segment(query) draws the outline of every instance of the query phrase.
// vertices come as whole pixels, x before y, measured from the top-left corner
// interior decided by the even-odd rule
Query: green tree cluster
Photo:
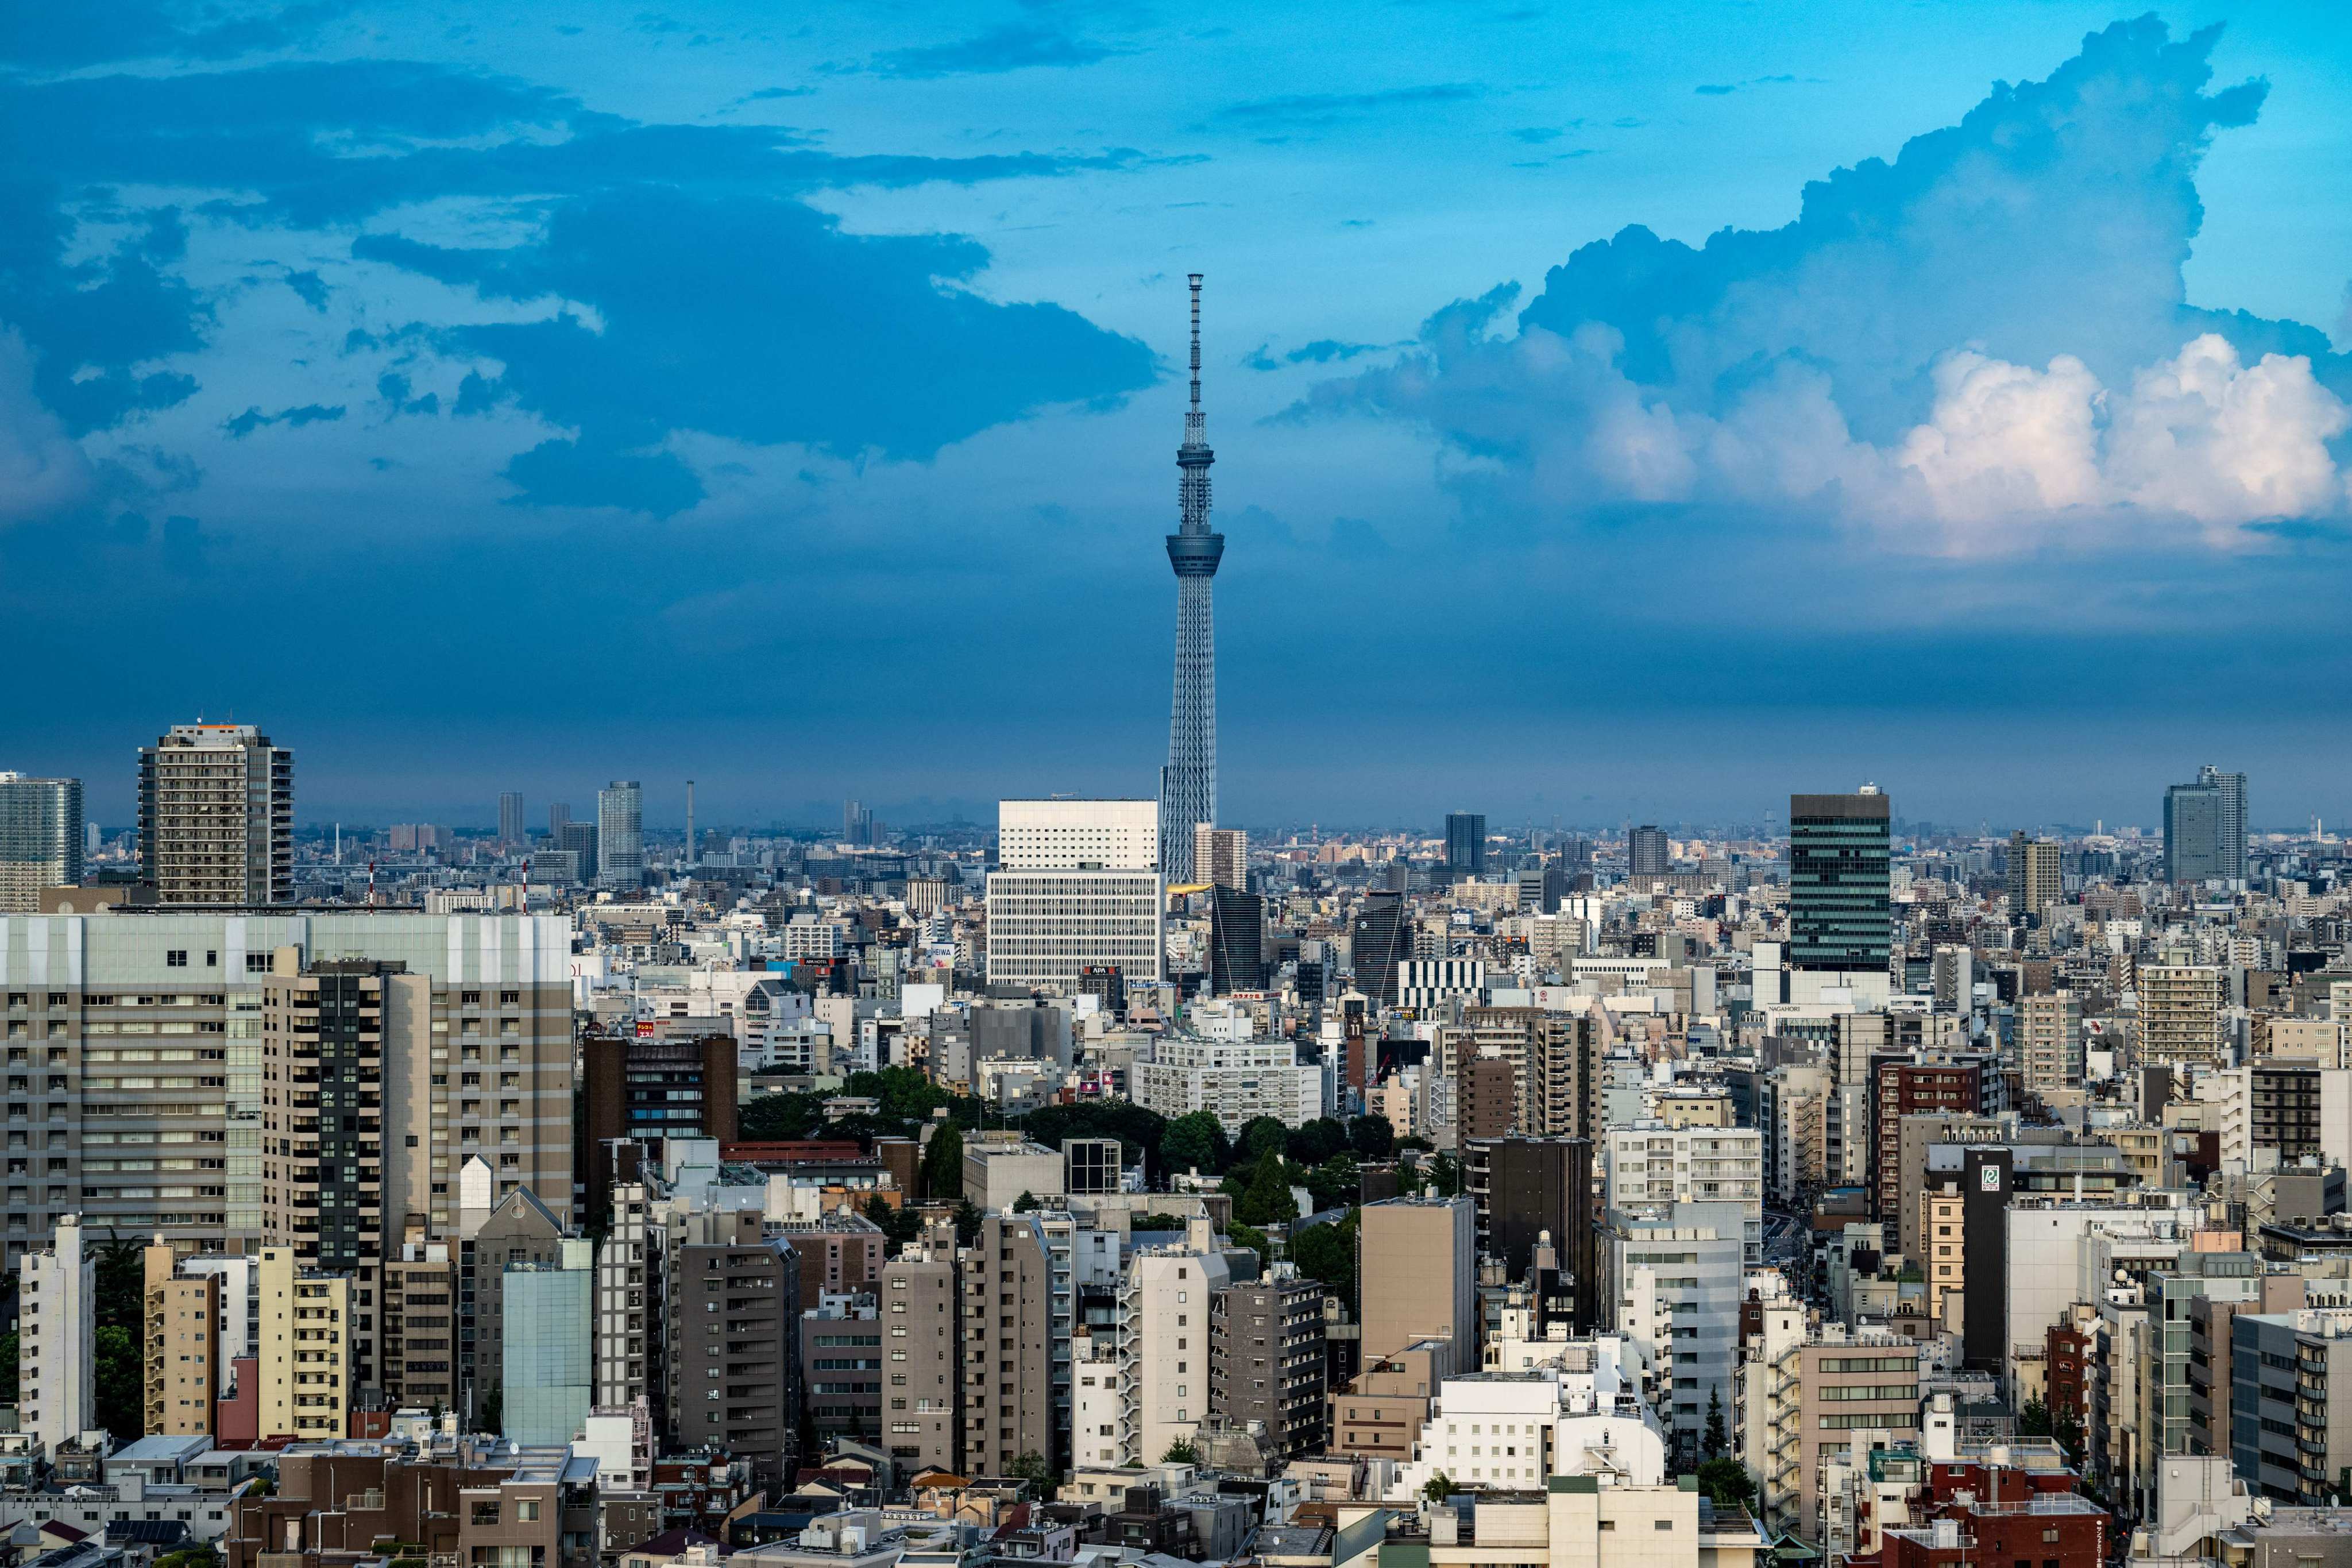
[[[1222,1174],[1231,1164],[1231,1147],[1222,1124],[1213,1113],[1195,1110],[1168,1121],[1160,1142],[1161,1169],[1169,1175],[1192,1171],[1207,1175]]]
[[[1288,1241],[1288,1254],[1302,1276],[1320,1282],[1354,1312],[1358,1302],[1358,1240],[1360,1211],[1351,1209],[1343,1219],[1315,1224],[1294,1231]]]

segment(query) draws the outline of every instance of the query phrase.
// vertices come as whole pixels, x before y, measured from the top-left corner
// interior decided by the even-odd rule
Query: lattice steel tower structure
[[[1206,442],[1200,392],[1200,300],[1202,274],[1191,274],[1191,397],[1179,454],[1181,528],[1165,541],[1178,584],[1178,619],[1169,759],[1161,776],[1159,816],[1160,866],[1170,881],[1195,879],[1192,864],[1195,826],[1216,823],[1216,733],[1213,581],[1223,552],[1223,538],[1210,529],[1210,470],[1214,456]]]

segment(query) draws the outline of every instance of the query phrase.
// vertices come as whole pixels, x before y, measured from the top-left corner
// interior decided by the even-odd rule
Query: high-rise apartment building
[[[1475,1208],[1469,1196],[1450,1198],[1393,1199],[1364,1205],[1360,1211],[1359,1258],[1362,1359],[1366,1366],[1422,1339],[1440,1339],[1452,1344],[1453,1366],[1475,1366],[1477,1332]]]
[[[1601,1326],[1625,1333],[1648,1349],[1650,1396],[1681,1453],[1696,1457],[1711,1399],[1719,1399],[1727,1419],[1733,1409],[1743,1262],[1748,1247],[1732,1207],[1706,1204],[1676,1205],[1644,1217],[1614,1213],[1596,1243],[1601,1278],[1597,1314]]]
[[[325,960],[303,969],[292,948],[275,954],[273,971],[262,988],[261,1071],[262,1237],[266,1244],[289,1248],[299,1266],[351,1272],[383,1256],[385,1237],[384,1103],[386,1034],[394,1035],[401,1056],[430,1055],[431,987],[427,980],[371,960]]]
[[[1629,1213],[1659,1214],[1690,1204],[1736,1205],[1744,1221],[1748,1262],[1762,1262],[1763,1137],[1758,1129],[1697,1126],[1675,1127],[1654,1120],[1607,1130],[1601,1143],[1607,1208]]]
[[[989,982],[1076,994],[1087,967],[1117,966],[1128,985],[1158,982],[1162,973],[1164,914],[1157,806],[1150,801],[1005,801],[1000,804],[998,868],[987,875],[986,966]]]
[[[173,726],[156,744],[141,749],[139,825],[143,879],[152,884],[162,905],[278,906],[292,901],[293,760],[291,751],[278,747],[251,725],[201,723]]]
[[[593,823],[567,821],[553,829],[552,841],[555,850],[573,856],[571,870],[575,880],[585,883],[596,883],[600,873],[598,826]]]
[[[2026,995],[2018,1002],[2017,1028],[2022,1086],[2027,1093],[2040,1095],[2083,1086],[2084,1056],[2080,1000],[2072,990]]]
[[[771,1488],[790,1480],[798,1458],[802,1390],[800,1375],[798,1255],[782,1238],[764,1236],[761,1213],[700,1211],[673,1219],[667,1256],[668,1436],[679,1447],[721,1446],[751,1463],[756,1479]]]
[[[1232,1281],[1226,1259],[1211,1243],[1205,1222],[1196,1221],[1183,1241],[1160,1247],[1143,1247],[1129,1254],[1118,1290],[1117,1314],[1120,1361],[1120,1384],[1132,1416],[1124,1434],[1123,1461],[1167,1452],[1168,1446],[1185,1436],[1212,1409],[1212,1316],[1215,1294]]]
[[[1242,829],[1218,828],[1203,823],[1195,826],[1193,840],[1192,878],[1198,882],[1238,891],[1247,890],[1247,858],[1246,835]]]
[[[2242,772],[2223,772],[2207,763],[2200,768],[2199,783],[2219,792],[2218,830],[2220,841],[2218,851],[2224,876],[2242,881],[2247,876],[2247,775]]]
[[[638,781],[614,781],[598,794],[597,887],[616,890],[632,890],[642,888],[646,879],[643,841],[642,791]]]
[[[1629,874],[1635,878],[1666,875],[1671,866],[1668,837],[1663,830],[1654,825],[1643,825],[1631,829],[1628,839]]]
[[[37,910],[40,889],[78,884],[82,873],[85,831],[81,782],[75,778],[32,778],[14,772],[0,772],[0,914]]]
[[[527,838],[524,825],[524,798],[519,791],[501,792],[499,803],[499,834],[501,842],[509,847],[521,846]]]
[[[929,1468],[954,1470],[961,1464],[961,1299],[951,1226],[935,1230],[884,1267],[877,1289],[885,1364],[883,1433],[880,1441],[911,1474]]]
[[[173,1249],[166,1243],[154,1243],[143,1248],[144,1310],[142,1357],[146,1434],[152,1436],[211,1436],[215,1429],[215,1403],[219,1392],[223,1279],[215,1274],[180,1275]]]
[[[1455,812],[1448,814],[1445,820],[1445,868],[1453,877],[1475,879],[1485,873],[1486,856],[1486,819],[1482,813]]]
[[[1326,1428],[1325,1288],[1278,1265],[1270,1277],[1214,1289],[1209,1303],[1209,1409],[1237,1426],[1260,1423],[1269,1458],[1303,1458],[1322,1451]]]
[[[571,807],[568,802],[553,802],[549,808],[549,832],[551,838],[559,838],[564,827],[572,822]]]
[[[2060,845],[2053,840],[2030,838],[2021,830],[2011,835],[2008,866],[2008,893],[2012,919],[2030,919],[2039,924],[2049,906],[2063,900]]]
[[[1595,1137],[1601,1127],[1600,1065],[1601,1053],[1591,1016],[1531,1007],[1473,1005],[1462,1009],[1461,1057],[1454,1066],[1458,1077],[1479,1058],[1491,1058],[1510,1063],[1518,1097],[1513,1130],[1536,1137]]]
[[[86,1250],[79,1217],[68,1213],[57,1221],[50,1247],[19,1258],[19,1429],[30,1435],[50,1453],[98,1426],[95,1386],[97,1290],[94,1256]]]
[[[992,1214],[983,1220],[974,1243],[957,1256],[962,1299],[962,1465],[972,1475],[1005,1475],[1024,1454],[1048,1458],[1055,1447],[1051,1322],[1054,1289],[1050,1258],[1041,1226],[1034,1215]]]
[[[362,1083],[336,1079],[338,1105],[348,1089],[356,1135],[362,1108],[382,1119],[383,1236],[388,1246],[413,1214],[447,1235],[456,1221],[455,1168],[479,1153],[500,1193],[528,1186],[570,1213],[573,1044],[568,919],[521,915],[442,915],[358,910],[260,914],[121,907],[102,915],[11,917],[0,931],[0,996],[11,1069],[0,1107],[26,1126],[0,1192],[0,1240],[12,1257],[38,1243],[60,1213],[82,1212],[89,1224],[208,1249],[250,1247],[264,1233],[264,995],[281,948],[303,958],[373,961],[425,979],[431,995],[403,1050],[384,1052],[380,1107],[361,1106]],[[326,1084],[288,1083],[288,1094],[323,1092]]]
[[[1866,1170],[1871,1185],[1872,1214],[1885,1228],[1890,1245],[1899,1245],[1902,1212],[1901,1128],[1904,1117],[1936,1114],[1974,1117],[1993,1115],[2005,1109],[2002,1094],[2003,1079],[1997,1058],[1986,1054],[1938,1053],[1922,1058],[1889,1053],[1873,1058],[1869,1091],[1874,1123]]]
[[[257,1281],[260,1304],[258,1432],[262,1438],[334,1439],[348,1436],[352,1389],[352,1282],[348,1276],[331,1275],[302,1266],[289,1247],[266,1247],[261,1250]]]
[[[2227,972],[2215,965],[2150,964],[2140,967],[2138,977],[2141,1029],[2140,1059],[2146,1064],[2220,1065],[2226,1047],[2225,1005],[2228,994]]]
[[[1790,807],[1790,967],[1798,970],[1884,973],[1887,969],[1891,937],[1890,874],[1891,824],[1889,797],[1871,785],[1853,795],[1791,795]]]

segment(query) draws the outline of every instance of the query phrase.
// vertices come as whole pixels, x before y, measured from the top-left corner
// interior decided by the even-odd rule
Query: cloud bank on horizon
[[[2044,81],[1998,87],[1958,124],[1807,186],[1799,217],[1771,232],[1721,230],[1696,249],[1635,226],[1575,251],[1504,332],[1496,326],[1519,293],[1512,284],[1435,311],[1400,362],[1318,387],[1304,406],[1416,420],[1444,441],[1448,481],[1471,507],[1562,518],[1620,503],[1720,503],[1825,515],[1894,547],[1957,554],[2179,542],[2246,547],[2280,524],[2343,520],[2348,494],[2339,440],[2352,424],[2352,364],[2317,328],[2189,306],[2181,272],[2203,217],[2194,179],[2213,132],[2252,123],[2267,92],[2258,80],[2209,92],[2217,26],[2178,40],[2148,16],[2101,30]]]

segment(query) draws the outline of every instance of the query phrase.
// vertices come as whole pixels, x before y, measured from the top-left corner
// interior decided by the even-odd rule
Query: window
[[[535,1521],[540,1518],[541,1501],[535,1499],[520,1499],[517,1502],[516,1517],[518,1521]]]
[[[168,950],[166,953],[166,963],[168,967],[186,967],[188,960],[187,950]]]

